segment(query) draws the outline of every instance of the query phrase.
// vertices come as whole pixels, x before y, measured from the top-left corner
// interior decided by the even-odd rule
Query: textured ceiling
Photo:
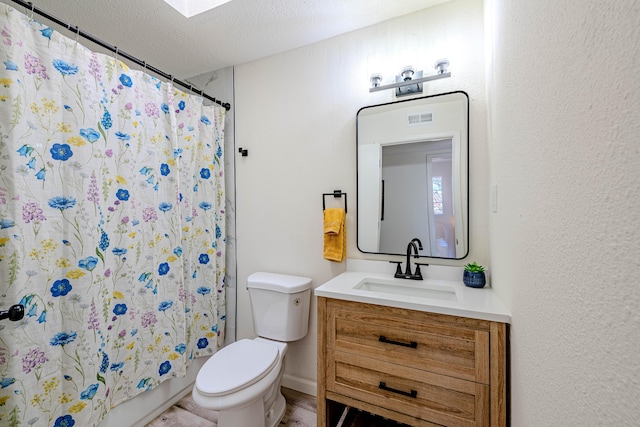
[[[233,65],[237,65],[309,44],[442,3],[449,0],[234,0],[215,9],[187,19],[162,0],[31,0],[36,7],[144,61],[153,66],[179,78],[186,78]],[[0,0],[19,9],[23,9],[10,0]]]

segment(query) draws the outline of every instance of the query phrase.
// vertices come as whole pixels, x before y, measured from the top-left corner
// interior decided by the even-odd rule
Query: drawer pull
[[[396,389],[389,387],[386,386],[386,383],[381,381],[379,384],[379,388],[383,390],[389,391],[394,393],[399,394],[413,398],[417,398],[417,391],[412,389],[410,392],[408,392]]]
[[[417,348],[417,342],[413,341],[409,343],[400,342],[387,339],[384,335],[379,337],[379,342],[381,342],[400,346],[413,348]]]

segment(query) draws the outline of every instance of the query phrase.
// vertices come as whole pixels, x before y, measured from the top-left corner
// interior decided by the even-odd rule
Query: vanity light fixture
[[[371,86],[374,87],[379,87],[380,84],[382,80],[382,75],[378,73],[374,73],[376,74],[372,74],[370,78]]]
[[[449,64],[449,60],[445,58],[441,59],[439,59],[434,65],[434,67],[437,72],[437,74],[443,74],[447,72],[448,70]]]
[[[423,92],[423,83],[429,81],[451,77],[451,72],[448,71],[449,63],[448,59],[439,59],[434,65],[437,74],[425,77],[423,71],[415,71],[415,67],[407,66],[402,69],[399,75],[395,76],[395,83],[384,85],[380,85],[382,80],[381,74],[372,74],[370,78],[371,86],[368,92],[372,92],[396,88],[396,96],[404,96]]]
[[[400,75],[402,80],[405,81],[411,81],[415,73],[415,71],[414,67],[410,66],[405,66],[401,71]]]

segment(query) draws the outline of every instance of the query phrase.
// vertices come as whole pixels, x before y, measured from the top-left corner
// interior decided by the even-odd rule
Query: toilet
[[[301,339],[307,335],[311,292],[311,279],[304,277],[262,272],[255,272],[248,277],[247,286],[250,297],[254,328],[258,336],[254,339],[242,339],[223,348],[209,358],[198,372],[192,394],[195,402],[201,407],[218,411],[218,427],[275,427],[285,414],[286,403],[280,389],[284,366],[284,359],[288,347],[287,343]]]

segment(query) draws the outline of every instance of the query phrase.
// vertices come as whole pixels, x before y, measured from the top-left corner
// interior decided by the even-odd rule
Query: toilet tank
[[[248,277],[247,286],[249,292],[252,311],[254,328],[258,336],[284,342],[299,340],[305,336],[308,330],[311,290],[311,279],[305,277],[263,272],[255,272]]]

